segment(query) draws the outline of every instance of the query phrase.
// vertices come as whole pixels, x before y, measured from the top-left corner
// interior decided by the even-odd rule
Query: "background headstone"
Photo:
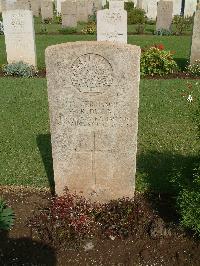
[[[140,62],[140,48],[132,45],[116,44],[105,42],[76,42],[52,46],[47,48],[46,53],[46,58],[48,93],[50,116],[52,149],[56,194],[61,195],[66,187],[72,192],[82,193],[82,195],[93,200],[105,201],[113,199],[117,199],[124,196],[133,197],[135,188],[136,155],[137,147],[138,116],[139,96]]]
[[[53,19],[53,4],[51,0],[43,0],[41,3],[41,12],[42,20],[49,19]]]
[[[172,17],[173,11],[173,2],[171,1],[164,1],[160,0],[158,3],[157,11],[157,15],[156,30],[160,30],[162,29],[170,31],[171,29],[171,27],[173,16]]]
[[[31,9],[33,13],[33,15],[38,17],[39,15],[40,5],[39,1],[40,2],[39,0],[31,0]]]
[[[187,16],[193,16],[194,12],[196,11],[197,1],[198,0],[185,0],[185,6],[184,15]]]
[[[118,10],[124,10],[124,1],[122,0],[110,0],[109,3],[109,10],[115,9]]]
[[[77,20],[83,22],[87,22],[88,20],[88,9],[87,0],[77,0]]]
[[[8,63],[17,62],[22,61],[31,65],[36,66],[36,59],[35,42],[35,38],[34,25],[32,11],[28,10],[22,10],[11,10],[3,11],[2,15],[3,19],[5,39],[6,46],[7,58]]]
[[[194,20],[193,33],[192,40],[191,53],[190,62],[191,64],[195,63],[195,60],[200,60],[200,10],[197,10],[195,14]]]
[[[61,3],[61,8],[62,22],[62,26],[65,27],[77,27],[77,9],[76,2],[74,1],[66,1]]]
[[[120,9],[105,9],[103,10],[99,10],[97,13],[97,41],[109,41],[123,43],[127,43],[127,11]]]

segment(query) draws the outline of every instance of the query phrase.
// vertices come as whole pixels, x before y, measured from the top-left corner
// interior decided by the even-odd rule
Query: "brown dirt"
[[[28,219],[33,216],[34,211],[40,207],[44,208],[48,203],[51,196],[50,192],[46,189],[39,189],[20,187],[8,187],[2,186],[0,189],[0,194],[14,210],[16,218],[14,226],[8,235],[1,233],[0,240],[0,265],[94,265],[171,265],[193,265],[200,266],[200,241],[189,235],[175,225],[168,227],[165,221],[171,222],[175,220],[175,216],[169,203],[173,205],[166,195],[162,197],[154,195],[148,198],[143,195],[136,195],[135,201],[139,201],[151,225],[148,229],[141,226],[141,232],[132,237],[125,240],[117,239],[97,239],[85,242],[78,250],[72,249],[67,251],[55,249],[40,241],[31,231],[28,225]]]

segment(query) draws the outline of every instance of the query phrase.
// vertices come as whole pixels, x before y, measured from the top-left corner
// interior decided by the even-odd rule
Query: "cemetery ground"
[[[0,148],[1,152],[0,167],[0,193],[6,201],[14,210],[16,217],[14,226],[8,235],[0,236],[0,262],[4,265],[20,265],[30,263],[38,265],[56,265],[56,259],[58,265],[200,265],[200,245],[199,240],[192,232],[184,230],[179,224],[179,218],[177,210],[176,199],[180,184],[180,179],[190,176],[198,161],[199,149],[199,123],[196,118],[198,106],[200,80],[196,79],[142,79],[140,85],[140,99],[136,189],[135,206],[136,218],[131,229],[134,233],[128,237],[116,238],[111,235],[106,238],[96,238],[92,240],[85,240],[79,249],[72,244],[67,248],[60,245],[41,240],[35,230],[31,230],[29,221],[39,214],[39,209],[48,209],[54,185],[49,126],[46,78],[23,78],[0,77],[0,121],[1,127],[0,136]],[[174,57],[181,68],[186,65],[189,57],[190,36],[173,36],[129,35],[128,43],[144,46],[162,43],[167,50],[174,51]],[[71,35],[51,34],[43,35],[37,34],[36,41],[38,67],[41,72],[45,72],[44,51],[49,45],[79,40],[95,40],[95,35]],[[0,35],[0,65],[5,64],[6,60],[4,37]],[[53,27],[50,31],[54,32]]]
[[[178,218],[175,200],[179,177],[190,173],[198,159],[198,126],[195,119],[196,106],[199,95],[199,80],[162,79],[156,80],[141,79],[140,89],[139,136],[137,166],[137,190],[135,202],[140,214],[134,222],[134,235],[124,239],[119,238],[113,239],[97,239],[85,241],[79,249],[74,249],[74,244],[66,250],[53,245],[46,244],[39,239],[37,234],[29,228],[28,221],[38,214],[40,208],[45,208],[49,205],[51,194],[48,188],[53,187],[53,174],[48,116],[47,87],[45,78],[35,78],[29,79],[1,77],[0,103],[1,109],[1,154],[0,166],[1,170],[0,179],[1,185],[0,190],[3,197],[14,210],[16,216],[15,225],[8,235],[0,239],[0,245],[4,241],[2,252],[5,256],[1,258],[5,264],[16,262],[20,264],[30,262],[37,264],[55,265],[65,265],[109,265],[108,262],[118,265],[157,265],[199,265],[200,261],[199,254],[199,240],[195,238],[191,232],[184,231],[178,224]],[[193,97],[193,102],[189,103],[186,98],[191,93]]]

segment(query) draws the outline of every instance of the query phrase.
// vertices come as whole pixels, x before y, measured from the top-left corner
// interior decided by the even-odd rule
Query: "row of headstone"
[[[35,67],[37,66],[36,54],[35,39],[34,22],[33,18],[32,11],[24,9],[15,9],[9,8],[11,9],[3,10],[2,15],[3,19],[4,31],[6,47],[7,58],[7,62],[10,63],[22,61],[31,65]]]
[[[184,10],[182,9],[183,5],[183,0],[165,0],[168,1],[172,1],[173,3],[173,16],[175,15],[179,15],[184,12],[184,15],[187,16],[192,16],[196,10],[197,0],[185,0],[184,6]],[[157,4],[159,0],[132,0],[134,3],[136,7],[144,9],[146,13],[148,18],[152,19],[156,19],[157,15],[158,15],[157,10]]]
[[[127,43],[127,11],[124,10],[124,2],[122,1],[110,1],[109,8],[110,9],[99,10],[97,13],[97,41],[110,41],[123,43]]]

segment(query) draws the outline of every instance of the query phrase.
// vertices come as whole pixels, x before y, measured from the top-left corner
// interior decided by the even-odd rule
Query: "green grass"
[[[149,189],[168,192],[172,189],[169,179],[181,171],[187,174],[196,158],[198,150],[197,135],[197,126],[193,121],[193,117],[196,101],[189,104],[185,98],[181,96],[182,92],[187,90],[186,85],[187,81],[183,80],[142,80],[140,87],[139,135],[138,146],[137,179],[137,189],[143,191]],[[28,79],[0,78],[0,126],[1,124],[0,133],[0,185],[6,184],[44,186],[49,186],[49,179],[52,184],[52,167],[50,141],[48,113],[47,94],[46,79]],[[200,87],[196,85],[193,94],[194,98],[200,95]],[[191,81],[193,85],[197,81]]]
[[[170,50],[175,52],[174,57],[177,61],[180,66],[184,67],[189,59],[190,50],[191,36],[163,36],[165,37],[158,36],[148,35],[150,36],[144,35],[135,35],[133,36],[128,36],[128,43],[138,45],[144,47],[148,45],[152,45],[156,43],[163,43],[166,49]],[[57,44],[65,42],[83,41],[87,41],[96,40],[96,36],[92,35],[36,35],[36,46],[37,54],[38,68],[40,69],[45,67],[45,60],[44,56],[45,48],[51,45]],[[0,36],[0,65],[5,64],[6,62],[6,54],[4,36]]]

